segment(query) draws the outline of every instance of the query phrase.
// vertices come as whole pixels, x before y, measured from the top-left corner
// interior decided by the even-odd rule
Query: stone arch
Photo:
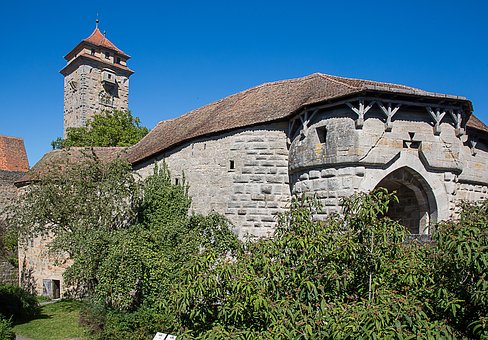
[[[409,167],[403,167],[393,171],[384,177],[376,186],[376,188],[382,187],[388,189],[389,192],[395,191],[400,202],[392,202],[387,215],[391,218],[397,220],[402,224],[413,234],[429,234],[429,224],[437,219],[437,207],[433,192],[429,185],[422,177],[422,176]]]
[[[381,180],[397,170],[405,167],[415,174],[425,188],[432,193],[428,198],[431,209],[435,208],[430,217],[430,224],[451,218],[449,207],[449,198],[443,182],[444,173],[434,173],[427,170],[417,155],[406,152],[400,152],[398,158],[386,169],[367,169],[359,187],[360,191],[368,192],[375,189]]]

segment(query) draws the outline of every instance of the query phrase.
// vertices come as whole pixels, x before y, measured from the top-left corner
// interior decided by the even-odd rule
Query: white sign
[[[176,337],[177,336],[164,333],[157,332],[153,339],[154,340],[176,340]]]

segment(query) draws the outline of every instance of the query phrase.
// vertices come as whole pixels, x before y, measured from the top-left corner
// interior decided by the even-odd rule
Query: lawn
[[[45,305],[41,307],[41,315],[37,318],[26,323],[15,325],[13,329],[16,334],[24,336],[34,340],[55,340],[62,339],[79,340],[86,339],[83,335],[83,328],[78,324],[80,307],[80,302],[64,300]]]

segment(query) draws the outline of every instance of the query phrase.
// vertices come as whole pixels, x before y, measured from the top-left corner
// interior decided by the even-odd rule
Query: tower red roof
[[[104,34],[103,35],[97,26],[95,29],[89,37],[83,40],[83,41],[94,45],[97,46],[106,47],[104,48],[110,49],[118,53],[119,54],[129,58],[129,56],[123,52],[123,51],[118,48],[108,39],[106,37]]]
[[[97,25],[91,35],[83,40],[64,57],[69,62],[84,46],[89,45],[99,47],[103,47],[113,51],[117,54],[130,60],[130,56],[128,55],[112,43],[99,29]]]

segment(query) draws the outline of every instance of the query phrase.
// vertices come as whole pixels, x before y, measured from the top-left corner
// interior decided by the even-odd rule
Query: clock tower
[[[129,78],[134,72],[127,66],[127,62],[130,57],[117,47],[100,32],[97,19],[95,30],[89,37],[83,40],[65,56],[67,64],[60,72],[64,77],[64,137],[68,128],[86,126],[87,121],[91,119],[98,113],[105,111],[111,111],[115,109],[122,110],[128,110]]]

